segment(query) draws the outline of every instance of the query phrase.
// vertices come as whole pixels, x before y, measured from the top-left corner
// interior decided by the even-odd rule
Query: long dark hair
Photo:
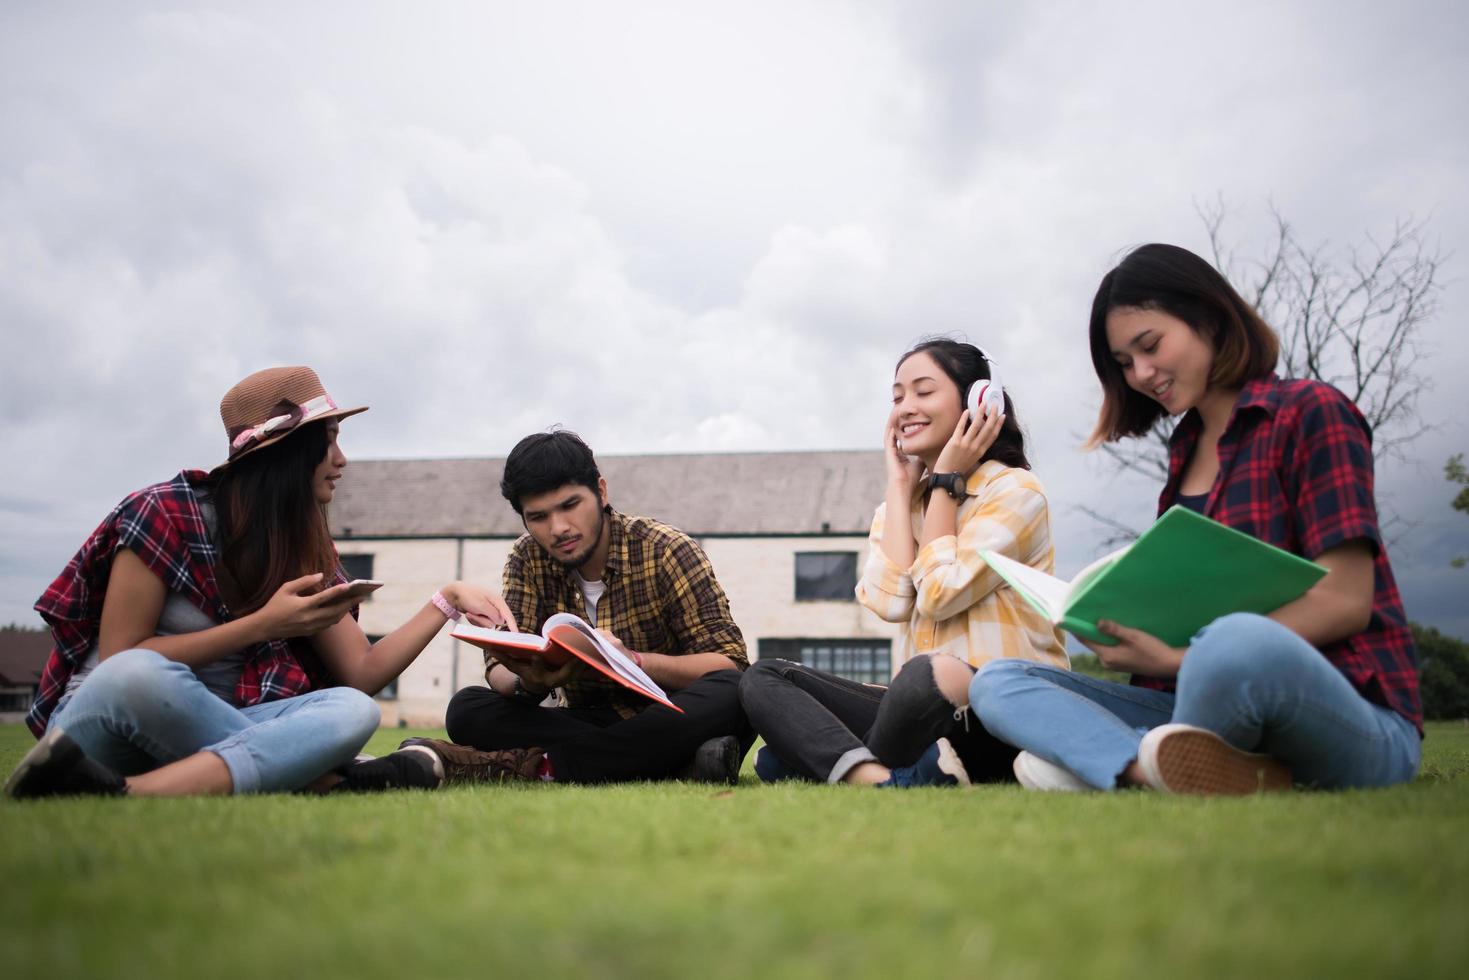
[[[307,424],[278,442],[251,453],[230,464],[216,478],[211,493],[217,512],[222,590],[234,616],[259,610],[287,580],[322,571],[324,587],[330,585],[339,560],[329,533],[325,507],[315,499],[312,479],[330,444],[326,420]]]
[[[1161,403],[1131,388],[1111,351],[1106,332],[1106,318],[1112,310],[1122,308],[1160,311],[1184,322],[1211,345],[1214,352],[1209,384],[1232,388],[1269,376],[1279,358],[1279,339],[1259,315],[1209,262],[1182,247],[1155,243],[1137,247],[1101,280],[1092,305],[1089,333],[1092,363],[1103,388],[1103,402],[1096,426],[1086,445],[1090,448],[1125,437],[1145,434],[1164,413]]]
[[[965,405],[971,386],[977,382],[991,379],[989,363],[974,345],[940,337],[928,337],[921,340],[898,359],[895,371],[911,356],[921,353],[928,354],[958,389],[961,407]],[[1006,465],[1027,470],[1031,468],[1025,452],[1025,438],[1008,391],[1004,396],[1005,420],[994,443],[980,460],[996,459]]]

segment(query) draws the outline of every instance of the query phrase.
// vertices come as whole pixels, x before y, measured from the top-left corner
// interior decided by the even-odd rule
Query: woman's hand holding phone
[[[360,599],[364,598],[381,587],[384,583],[380,581],[363,579],[355,579],[345,584],[345,590],[343,594],[354,599]]]
[[[320,591],[314,591],[323,578],[320,572],[285,582],[261,608],[251,615],[259,617],[261,641],[316,635],[334,625],[361,599],[348,594],[348,585],[342,584]]]

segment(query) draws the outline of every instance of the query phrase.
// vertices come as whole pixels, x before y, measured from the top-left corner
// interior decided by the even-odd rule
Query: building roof
[[[37,684],[52,648],[52,636],[49,630],[19,630],[6,628],[0,630],[0,685],[15,686],[28,686]]]
[[[886,476],[881,451],[811,451],[795,452],[598,456],[612,505],[624,513],[655,518],[694,535],[867,534],[875,508],[885,498]],[[504,458],[437,459],[351,461],[330,508],[332,534],[339,538],[404,537],[515,537],[524,532],[520,520],[499,492]]]

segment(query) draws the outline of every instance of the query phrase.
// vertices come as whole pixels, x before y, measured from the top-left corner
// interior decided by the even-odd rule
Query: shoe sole
[[[1031,778],[1028,765],[1028,753],[1020,752],[1012,762],[1012,770],[1019,784],[1026,790],[1035,791],[1041,790],[1039,784]]]
[[[1151,786],[1164,792],[1179,794],[1214,795],[1245,795],[1289,790],[1292,785],[1290,769],[1268,755],[1244,752],[1230,745],[1217,735],[1209,731],[1183,726],[1166,725],[1148,734],[1153,744],[1151,753],[1140,753],[1138,762]]]
[[[3,793],[5,797],[15,799],[26,798],[19,791],[26,778],[36,767],[44,765],[50,762],[59,742],[66,736],[64,730],[54,725],[45,732],[35,746],[25,755],[4,784]],[[61,752],[72,752],[75,745],[68,740],[66,744],[61,746]]]
[[[1068,773],[1076,784],[1062,782],[1058,776],[1048,770],[1053,767],[1060,772],[1066,771],[1030,753],[1022,751],[1015,758],[1012,764],[1012,770],[1021,786],[1027,790],[1041,792],[1091,792],[1094,788]]]

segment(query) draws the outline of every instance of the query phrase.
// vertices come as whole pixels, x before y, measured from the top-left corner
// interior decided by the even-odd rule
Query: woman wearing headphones
[[[1047,572],[1054,567],[1048,508],[1043,486],[1029,470],[1023,436],[992,361],[973,345],[940,339],[920,342],[898,360],[884,442],[888,478],[886,498],[873,519],[868,559],[856,592],[860,602],[886,621],[901,624],[894,651],[895,662],[904,665],[889,688],[861,684],[782,660],[758,660],[741,679],[741,700],[750,719],[767,744],[757,759],[757,772],[769,782],[789,775],[830,782],[892,786],[943,784],[1007,777],[1014,750],[991,738],[967,711],[967,687],[977,667],[996,658],[1017,657],[1064,668],[1068,662],[1058,632],[1007,586],[979,557],[980,549],[993,549]]]

